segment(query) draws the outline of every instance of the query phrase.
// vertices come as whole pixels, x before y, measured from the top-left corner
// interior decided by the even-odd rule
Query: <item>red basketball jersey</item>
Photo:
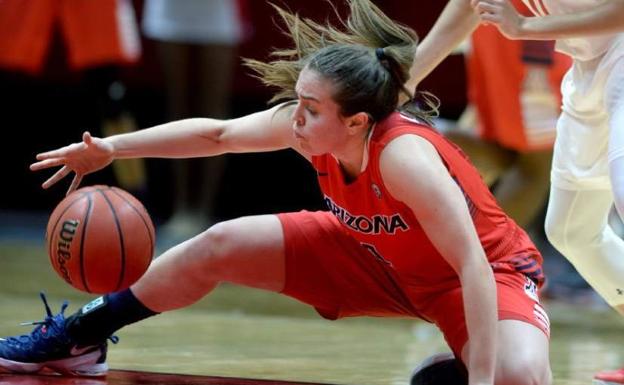
[[[344,226],[347,231],[372,253],[380,259],[393,266],[402,281],[414,292],[426,293],[438,291],[457,284],[458,276],[433,245],[408,206],[392,197],[383,184],[379,168],[379,157],[384,147],[396,137],[408,134],[417,135],[429,141],[436,149],[451,175],[463,192],[475,227],[490,264],[508,265],[511,269],[522,272],[541,285],[543,278],[541,267],[542,257],[524,231],[501,210],[477,171],[461,150],[433,129],[396,112],[376,125],[370,138],[368,150],[369,159],[365,170],[354,180],[347,183],[343,172],[337,160],[330,154],[313,157],[312,162],[316,170],[326,205]]]

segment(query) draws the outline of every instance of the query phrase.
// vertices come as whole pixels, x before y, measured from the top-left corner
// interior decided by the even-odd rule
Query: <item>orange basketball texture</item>
[[[155,241],[155,233],[151,218],[141,203],[129,193],[116,187],[98,185],[79,189],[66,197],[59,203],[51,215],[47,225],[46,238],[49,257],[55,271],[68,283],[77,289],[85,292],[102,294],[122,290],[136,282],[146,271],[152,259]]]

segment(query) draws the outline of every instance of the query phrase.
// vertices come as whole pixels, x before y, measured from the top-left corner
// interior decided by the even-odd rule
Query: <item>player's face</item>
[[[341,116],[340,107],[332,98],[333,86],[331,82],[313,70],[305,68],[300,74],[295,89],[298,96],[298,102],[292,117],[293,121],[293,133],[302,149],[313,155],[318,155],[335,152],[345,145],[349,137],[344,117]]]

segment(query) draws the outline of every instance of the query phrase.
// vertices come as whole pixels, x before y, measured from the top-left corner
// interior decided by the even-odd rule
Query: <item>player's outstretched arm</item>
[[[434,70],[437,65],[441,62],[464,40],[472,33],[479,23],[479,19],[470,4],[470,0],[450,0],[430,31],[418,46],[410,72],[410,78],[406,84],[406,86],[410,91],[414,91],[419,83]]]
[[[609,0],[584,11],[561,15],[551,15],[540,17],[526,17],[520,16],[508,0],[471,0],[472,4],[483,22],[496,25],[505,36],[511,39],[538,40],[553,40],[619,32],[624,31],[624,0]]]
[[[92,137],[88,132],[83,133],[82,141],[55,150],[38,154],[37,161],[30,166],[31,170],[36,171],[54,167],[62,166],[55,174],[43,183],[42,188],[48,188],[71,173],[76,173],[67,193],[76,189],[85,175],[99,170],[107,166],[115,159],[148,157],[177,158],[205,157],[230,152],[255,152],[276,150],[293,146],[294,139],[290,128],[288,108],[275,107],[271,109],[231,120],[221,120],[202,118],[180,120],[129,133],[103,138]]]

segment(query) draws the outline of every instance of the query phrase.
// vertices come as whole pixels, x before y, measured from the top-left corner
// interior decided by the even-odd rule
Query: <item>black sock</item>
[[[144,306],[134,295],[129,288],[123,291],[106,295],[98,298],[87,304],[74,314],[67,318],[67,333],[81,346],[93,345],[101,343],[104,341],[116,331],[122,327],[152,316],[158,314]]]

